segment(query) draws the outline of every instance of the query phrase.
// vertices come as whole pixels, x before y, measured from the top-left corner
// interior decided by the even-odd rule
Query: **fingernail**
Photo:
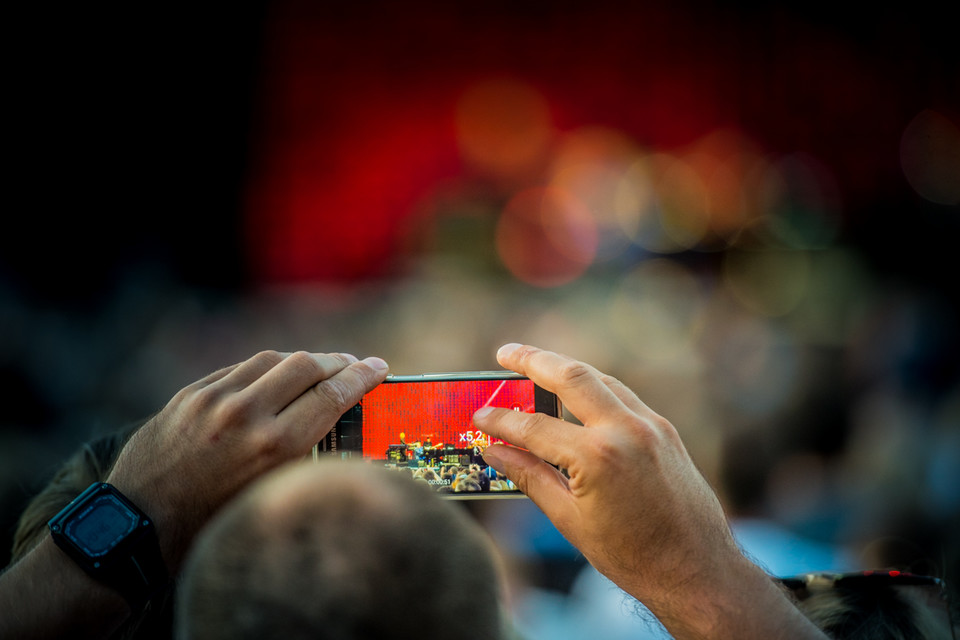
[[[479,419],[481,420],[487,417],[493,410],[493,408],[489,406],[481,408],[474,413],[474,419]]]
[[[517,343],[509,343],[500,347],[497,353],[497,358],[508,356],[522,346]]]
[[[376,371],[383,371],[389,368],[388,364],[382,359],[377,357],[368,357],[361,361]]]
[[[340,355],[350,364],[358,362],[358,358],[355,356],[351,354],[347,353],[341,353]]]
[[[497,449],[494,445],[485,449],[482,455],[485,463],[493,467],[499,472],[502,468],[502,462],[497,453]]]

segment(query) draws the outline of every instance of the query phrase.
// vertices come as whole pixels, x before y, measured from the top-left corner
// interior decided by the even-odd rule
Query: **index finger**
[[[613,411],[625,411],[627,407],[605,381],[600,373],[591,366],[563,355],[537,348],[529,345],[507,344],[498,349],[497,358],[502,366],[527,376],[539,386],[557,394],[563,404],[586,426]]]
[[[367,358],[362,361],[354,362],[310,388],[282,410],[277,416],[277,420],[283,429],[295,430],[298,437],[303,438],[306,445],[311,447],[329,432],[339,418],[349,409],[359,402],[364,395],[382,382],[386,377],[388,370],[388,364],[379,358]]]
[[[278,414],[286,407],[297,399],[306,391],[318,383],[334,376],[352,363],[357,362],[357,358],[349,354],[333,353],[309,353],[301,351],[291,354],[278,354],[279,362],[254,380],[245,382],[248,386],[240,391],[257,406],[274,414]]]
[[[486,407],[477,411],[473,417],[474,424],[482,431],[495,438],[502,439],[510,444],[527,450],[541,459],[553,464],[566,468],[572,463],[571,456],[580,450],[578,436],[582,435],[582,427],[573,425],[540,413],[533,414],[501,408]]]

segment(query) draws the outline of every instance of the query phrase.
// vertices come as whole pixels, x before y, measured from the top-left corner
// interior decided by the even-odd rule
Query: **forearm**
[[[824,640],[828,637],[803,615],[775,581],[758,567],[742,556],[727,563],[714,578],[692,579],[662,599],[656,600],[651,609],[677,640],[727,638],[774,640],[780,638],[794,640]]]
[[[129,616],[129,610],[123,598],[116,592],[98,583],[86,574],[52,542],[48,536],[23,558],[0,575],[0,638],[51,638],[74,637],[96,638],[107,637]]]

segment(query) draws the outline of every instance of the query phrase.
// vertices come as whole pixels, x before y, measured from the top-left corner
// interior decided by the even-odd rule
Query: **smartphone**
[[[501,407],[529,413],[539,412],[554,417],[562,417],[562,407],[556,395],[536,385],[527,377],[506,370],[412,375],[391,375],[340,418],[332,430],[313,448],[314,458],[332,457],[341,459],[358,458],[395,470],[425,482],[447,498],[523,497],[511,480],[498,473],[483,461],[482,451],[493,442],[501,442],[476,429],[472,421],[473,413],[485,406]]]

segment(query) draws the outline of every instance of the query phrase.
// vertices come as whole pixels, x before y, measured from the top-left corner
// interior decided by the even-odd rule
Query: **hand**
[[[536,348],[507,345],[498,352],[498,361],[504,366],[525,375],[544,388],[557,393],[566,408],[583,423],[583,427],[539,414],[497,410],[474,417],[478,429],[529,451],[494,444],[485,451],[484,459],[509,477],[531,498],[598,570],[619,583],[633,584],[640,575],[657,574],[664,580],[687,581],[688,571],[700,571],[712,553],[737,551],[719,501],[693,463],[671,423],[655,413],[619,381],[575,360]],[[657,594],[647,592],[647,581],[640,581],[638,596],[642,601]],[[551,464],[567,470],[568,479]]]
[[[180,390],[160,413],[137,431],[121,451],[107,481],[115,485],[154,519],[168,567],[173,574],[179,567],[194,535],[217,509],[254,478],[280,464],[305,455],[330,430],[340,416],[386,377],[387,364],[376,357],[359,362],[351,355],[263,352],[244,362],[216,372]]]
[[[502,409],[480,409],[473,418],[478,429],[517,446],[492,445],[483,453],[486,461],[513,481],[551,520],[557,528],[598,570],[650,608],[676,637],[777,637],[786,620],[788,637],[796,637],[799,626],[816,637],[823,637],[805,621],[767,576],[743,557],[734,540],[717,497],[691,459],[672,424],[654,412],[618,380],[574,359],[532,347],[510,344],[499,349],[498,360],[504,367],[525,375],[545,389],[555,392],[582,426],[540,414],[528,414]],[[769,604],[763,614],[777,613],[769,626],[757,626],[747,613]]]

